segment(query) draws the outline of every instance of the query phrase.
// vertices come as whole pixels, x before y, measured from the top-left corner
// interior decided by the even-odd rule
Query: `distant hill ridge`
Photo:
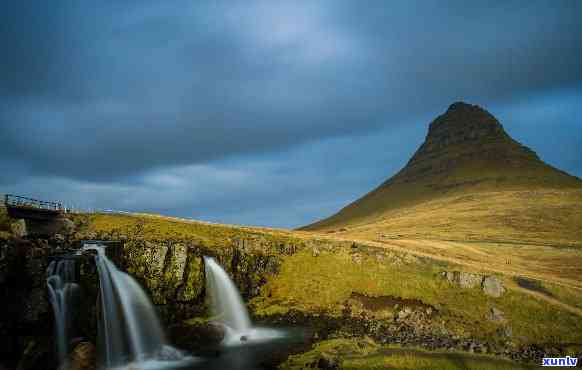
[[[534,151],[516,141],[508,135],[499,121],[490,113],[481,107],[457,101],[449,107],[446,112],[431,122],[425,141],[414,154],[405,167],[374,190],[349,205],[333,216],[305,227],[304,229],[322,229],[355,223],[364,220],[368,221],[380,216],[386,211],[449,195],[490,191],[546,189],[582,188],[582,181],[577,178],[544,163]]]

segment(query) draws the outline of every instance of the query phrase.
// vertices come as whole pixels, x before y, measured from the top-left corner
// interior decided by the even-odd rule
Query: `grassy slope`
[[[376,238],[380,235],[430,239],[524,242],[559,245],[582,245],[582,188],[578,189],[566,189],[510,190],[491,192],[480,192],[438,197],[409,207],[387,210],[370,222],[360,222],[346,227],[347,231],[344,235],[360,238]]]
[[[258,317],[284,313],[292,309],[314,314],[324,313],[333,316],[338,316],[353,292],[373,297],[384,296],[417,299],[438,308],[440,317],[447,329],[461,333],[471,333],[477,336],[494,337],[499,325],[486,320],[487,311],[493,306],[502,310],[510,322],[516,341],[525,343],[534,342],[582,342],[582,320],[576,314],[517,289],[509,277],[503,278],[510,291],[499,299],[487,297],[478,289],[459,289],[440,279],[438,273],[443,270],[476,270],[466,266],[391,252],[389,246],[372,247],[360,246],[355,249],[344,241],[311,233],[210,224],[150,216],[91,215],[89,219],[88,230],[113,235],[137,236],[152,240],[193,240],[206,246],[221,248],[233,238],[244,237],[266,238],[282,242],[294,242],[309,246],[308,241],[318,239],[319,253],[313,253],[312,247],[304,248],[294,255],[283,257],[283,263],[278,274],[267,277],[267,283],[262,287],[260,295],[250,302]],[[582,301],[582,295],[579,290],[544,284],[545,289],[558,300],[567,304]],[[388,307],[385,314],[390,315]]]
[[[266,283],[249,305],[256,316],[265,318],[295,310],[311,315],[341,316],[344,308],[349,305],[353,315],[363,315],[380,323],[389,324],[397,311],[394,307],[387,306],[377,310],[369,310],[350,299],[353,292],[370,297],[394,297],[419,300],[434,307],[437,313],[433,320],[433,330],[437,333],[444,329],[461,337],[471,337],[497,343],[505,341],[497,332],[506,325],[512,328],[512,342],[517,346],[532,343],[582,343],[582,316],[560,305],[579,305],[582,300],[581,290],[543,282],[542,289],[560,304],[550,303],[517,287],[510,276],[500,275],[509,290],[500,299],[485,296],[479,288],[461,289],[441,279],[438,272],[445,270],[484,271],[478,266],[457,265],[446,259],[420,258],[387,244],[378,242],[360,243],[354,248],[353,243],[331,235],[270,229],[211,224],[150,215],[92,215],[80,217],[78,222],[86,221],[84,234],[94,232],[102,235],[136,237],[154,241],[167,240],[181,241],[188,240],[207,247],[222,248],[235,238],[266,239],[280,243],[294,243],[304,245],[296,254],[282,257],[282,264],[277,274],[266,276]],[[342,369],[379,369],[383,368],[422,369],[526,369],[527,367],[494,357],[467,353],[427,352],[411,348],[400,349],[378,345],[372,342],[362,347],[363,338],[340,339],[317,343],[311,351],[291,357],[281,367],[285,369],[299,369],[316,360],[324,353],[338,357]],[[504,313],[508,323],[497,323],[487,320],[490,307],[496,307]]]
[[[372,252],[336,249],[322,252],[315,258],[308,249],[286,258],[279,274],[268,281],[261,291],[261,296],[254,299],[251,303],[258,315],[268,315],[294,309],[307,312],[319,312],[339,316],[353,292],[374,297],[391,296],[409,299],[417,299],[438,309],[440,318],[448,329],[452,329],[460,333],[470,333],[483,339],[496,338],[495,332],[500,326],[485,319],[490,308],[495,307],[503,311],[511,324],[515,337],[526,343],[556,342],[561,343],[582,341],[579,331],[582,327],[580,316],[547,303],[518,290],[511,289],[501,298],[486,297],[479,289],[460,289],[439,278],[438,273],[444,269],[457,269],[461,268],[432,261],[407,257],[396,263]],[[560,291],[561,295],[573,301],[582,298],[581,293]],[[506,278],[506,284],[511,287],[510,281]],[[572,332],[572,328],[578,328],[576,333]],[[385,311],[392,311],[389,306]],[[547,289],[553,292],[552,286]]]
[[[546,190],[532,191],[513,191],[478,193],[470,195],[454,196],[437,199],[413,206],[388,212],[375,222],[345,228],[332,234],[334,238],[353,239],[372,242],[376,245],[402,249],[466,265],[474,268],[539,279],[546,282],[568,286],[582,288],[579,277],[582,273],[582,190]]]
[[[535,367],[516,364],[509,361],[485,355],[470,355],[466,353],[442,352],[430,352],[419,349],[403,348],[392,346],[381,346],[370,340],[355,340],[339,338],[317,343],[308,353],[292,356],[282,365],[282,369],[289,370],[310,368],[313,363],[317,364],[321,358],[338,358],[340,369],[385,369],[389,368],[406,369],[447,370],[452,369],[467,370],[492,370],[503,369],[512,370],[531,369]]]
[[[523,203],[532,204],[535,200],[535,191],[555,192],[549,206],[559,203],[568,203],[572,191],[576,194],[582,191],[582,181],[544,164],[540,162],[529,167],[513,168],[491,163],[475,161],[469,165],[460,167],[449,173],[404,182],[405,175],[399,174],[330,217],[302,228],[308,230],[327,231],[373,223],[394,217],[398,212],[421,206],[426,202],[437,201],[445,208],[452,204],[447,200],[474,196],[478,198],[493,193],[503,193],[512,194],[524,192],[532,192],[534,199],[521,198],[511,199],[502,199],[491,213],[486,213],[490,217],[496,217],[495,211],[502,207],[508,210]],[[569,213],[553,208],[553,216],[558,219],[567,220]],[[439,219],[429,220],[427,216],[422,226],[429,229],[438,224]],[[471,206],[479,208],[479,198]],[[520,224],[515,224],[516,229],[520,228]],[[457,226],[465,227],[469,225],[461,224]],[[542,203],[538,208],[544,208]],[[402,172],[407,173],[406,168]],[[548,227],[553,225],[549,222]]]
[[[166,240],[194,241],[200,245],[211,247],[223,247],[234,238],[247,237],[258,237],[275,240],[283,239],[293,241],[294,237],[292,232],[279,229],[260,228],[231,225],[209,223],[148,214],[121,215],[117,214],[95,214],[87,216],[83,215],[78,217],[78,222],[88,222],[88,232],[105,233],[119,237],[125,236],[129,237],[137,235],[144,239],[153,241]]]

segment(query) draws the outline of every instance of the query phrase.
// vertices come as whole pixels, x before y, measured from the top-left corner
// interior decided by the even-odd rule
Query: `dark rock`
[[[23,351],[17,366],[15,367],[19,370],[44,370],[56,367],[51,358],[52,342],[49,337],[41,337],[35,340],[27,340]]]
[[[53,241],[59,244],[61,244],[65,242],[65,237],[62,235],[57,233],[57,234],[54,235],[52,239],[53,239]]]
[[[171,326],[168,331],[171,338],[171,342],[180,348],[199,348],[203,349],[208,348],[212,348],[218,345],[223,339],[225,335],[225,330],[222,325],[211,323],[199,323],[201,324],[186,325],[184,324]]]
[[[322,353],[322,357],[318,360],[317,365],[319,369],[338,369],[339,367],[339,363],[337,359],[328,355]]]
[[[94,370],[97,368],[96,361],[97,358],[96,353],[96,348],[92,343],[88,342],[81,342],[76,345],[71,353],[69,357],[69,366],[60,368],[63,370]]]

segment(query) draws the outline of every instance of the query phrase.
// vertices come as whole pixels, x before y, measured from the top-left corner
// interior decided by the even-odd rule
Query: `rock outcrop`
[[[33,369],[46,369],[57,368],[54,362],[53,313],[47,298],[46,270],[52,257],[65,253],[70,245],[63,240],[51,239],[22,239],[12,237],[8,238],[0,238],[0,303],[0,363],[0,367],[17,368],[24,370]],[[73,317],[79,335],[96,338],[96,325],[94,305],[97,293],[98,282],[96,272],[90,260],[84,259],[79,264],[79,272],[82,277],[81,285],[85,299],[78,305],[78,314]]]
[[[478,106],[459,102],[451,105],[444,114],[438,117],[430,124],[428,133],[424,143],[418,149],[406,166],[392,181],[397,182],[401,181],[406,182],[417,181],[424,178],[437,177],[468,165],[488,165],[496,162],[504,167],[519,167],[542,164],[535,152],[512,139],[505,131],[499,121],[487,111]]]
[[[480,287],[485,295],[497,298],[500,297],[504,294],[505,290],[503,283],[499,278],[493,275],[486,275],[457,271],[444,271],[440,273],[442,277],[451,283],[463,288],[471,288]]]
[[[478,286],[480,286],[483,280],[483,275],[476,274],[472,273],[457,271],[447,271],[442,273],[443,277],[444,277],[450,282],[458,285],[462,288],[472,288]]]
[[[502,296],[505,291],[505,289],[500,279],[494,276],[488,276],[483,279],[482,286],[484,293],[492,297],[498,297]]]
[[[282,256],[292,254],[303,246],[299,244],[287,244],[258,237],[251,239],[239,238],[220,248],[212,248],[202,245],[184,241],[148,241],[137,239],[129,239],[124,242],[124,264],[127,270],[141,282],[150,292],[153,301],[162,311],[167,322],[173,322],[200,314],[204,311],[205,289],[204,256],[214,257],[232,276],[245,299],[250,299],[258,294],[261,285],[265,283],[265,275],[276,273]]]

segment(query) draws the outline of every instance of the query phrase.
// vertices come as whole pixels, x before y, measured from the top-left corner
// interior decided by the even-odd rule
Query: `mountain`
[[[431,123],[425,140],[403,169],[372,191],[344,208],[332,216],[301,229],[308,230],[333,231],[344,232],[350,228],[383,223],[376,231],[388,230],[401,220],[402,213],[415,207],[418,212],[422,204],[438,205],[444,211],[460,201],[469,208],[459,209],[467,215],[458,226],[462,227],[471,216],[471,209],[478,207],[479,203],[508,208],[520,201],[494,200],[502,196],[513,195],[530,199],[521,203],[535,206],[536,198],[550,196],[551,202],[570,207],[582,188],[581,180],[543,162],[535,152],[510,137],[496,118],[481,107],[457,101]],[[402,227],[433,229],[440,219],[422,220],[410,216],[410,223],[398,224]],[[564,218],[572,212],[564,209]],[[477,194],[478,198],[473,199],[466,196]],[[496,215],[487,213],[488,218]],[[453,207],[457,212],[459,207]],[[582,227],[582,223],[576,225]]]

